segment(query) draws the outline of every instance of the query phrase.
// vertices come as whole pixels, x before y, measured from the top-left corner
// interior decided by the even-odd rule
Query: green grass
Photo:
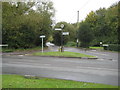
[[[103,47],[90,47],[90,49],[96,49],[103,50]]]
[[[2,48],[0,46],[0,52],[2,52]]]
[[[80,82],[75,81],[67,80],[54,79],[46,78],[32,79],[22,77],[24,76],[14,75],[3,75],[2,80],[3,80],[2,87],[5,88],[117,88],[119,87],[110,85],[98,84],[94,83]]]
[[[41,50],[41,47],[37,47],[33,48],[26,48],[28,49],[20,48],[16,49],[6,48],[2,48],[2,50],[0,51],[5,52],[7,52],[5,53],[10,52],[19,52],[28,51],[37,50]]]
[[[87,55],[81,53],[71,52],[63,51],[65,52],[46,52],[42,53],[42,52],[33,53],[33,55],[40,56],[57,56],[70,57],[90,57],[88,58],[92,57],[96,57],[95,56]]]

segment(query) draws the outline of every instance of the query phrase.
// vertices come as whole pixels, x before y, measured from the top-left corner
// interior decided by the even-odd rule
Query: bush
[[[14,50],[13,49],[3,48],[2,47],[2,52],[5,53],[13,52]]]
[[[68,42],[65,46],[70,47],[76,46],[76,43],[71,41],[72,42]]]
[[[109,46],[105,49],[109,50],[114,51],[120,51],[120,45],[118,44],[109,44]]]

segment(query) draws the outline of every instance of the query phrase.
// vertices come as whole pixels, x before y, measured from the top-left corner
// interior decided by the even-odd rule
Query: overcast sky
[[[103,7],[107,8],[113,4],[119,1],[120,0],[50,0],[54,3],[55,11],[56,9],[55,18],[56,23],[61,21],[65,21],[69,23],[73,23],[77,22],[77,12],[79,9],[79,21],[84,20],[87,14],[89,14],[89,13],[92,9],[93,11],[97,10],[101,7],[102,9]]]

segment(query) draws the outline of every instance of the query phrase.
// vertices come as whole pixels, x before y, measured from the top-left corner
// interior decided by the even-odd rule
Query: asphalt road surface
[[[65,47],[64,50],[65,51],[75,52],[82,53],[89,55],[97,56],[99,59],[100,60],[107,60],[118,61],[118,53],[116,52],[105,51],[95,50],[86,50],[75,48],[73,48]],[[47,51],[58,51],[58,47],[49,47],[49,50]],[[120,53],[119,52],[119,54],[120,54]]]
[[[84,51],[74,48],[66,48],[65,51],[81,52],[84,53],[91,55],[95,55],[98,56],[98,59],[94,60],[90,59],[83,59],[69,58],[45,57],[33,56],[15,55],[14,56],[4,55],[2,57],[2,69],[3,74],[13,74],[28,75],[32,75],[44,77],[56,78],[63,79],[80,81],[87,82],[101,83],[105,84],[114,85],[118,85],[118,60],[117,58],[118,54],[113,52],[109,52],[93,51]],[[50,49],[53,50],[53,48]]]

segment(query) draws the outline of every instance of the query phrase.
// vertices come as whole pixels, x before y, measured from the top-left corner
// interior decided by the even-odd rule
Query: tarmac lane
[[[91,60],[93,59],[87,60],[87,59],[69,58],[48,57],[30,56],[3,56],[2,59],[3,63],[2,64],[2,73],[5,74],[11,74],[28,75],[33,75],[43,77],[55,78],[62,79],[72,80],[86,82],[100,83],[112,85],[118,85],[118,76],[119,78],[118,71],[118,63],[113,61],[107,60]]]
[[[116,52],[107,51],[103,50],[86,50],[78,48],[70,47],[64,47],[64,51],[74,52],[81,53],[89,55],[95,56],[100,60],[106,60],[117,61],[118,63],[118,59],[120,58],[118,58],[120,55],[120,53]],[[58,46],[53,46],[55,47],[48,47],[48,50],[44,50],[47,52],[52,51],[58,51],[59,46],[58,48]]]

